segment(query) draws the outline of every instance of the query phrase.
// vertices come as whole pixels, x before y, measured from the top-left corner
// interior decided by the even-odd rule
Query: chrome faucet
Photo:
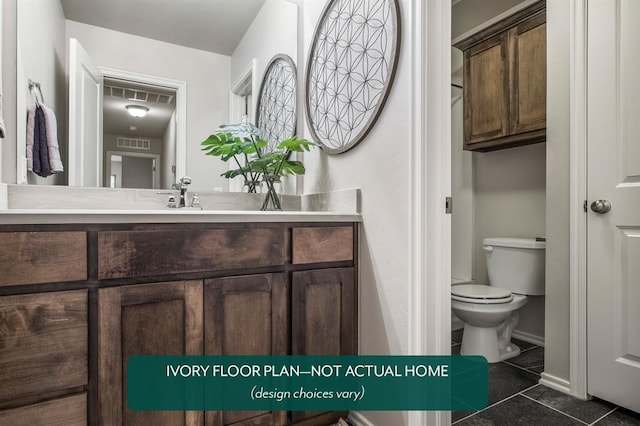
[[[191,183],[191,178],[189,177],[182,177],[179,181],[177,185],[179,190],[180,190],[180,195],[178,207],[181,208],[186,207],[188,195],[187,194],[187,188]]]
[[[162,191],[157,194],[168,194],[170,195],[165,209],[188,208],[202,210],[202,206],[199,199],[198,195],[194,193],[189,204],[187,190],[192,181],[190,177],[182,177],[178,182],[173,184],[171,190],[180,190],[179,200],[176,202],[176,196],[171,192],[166,192]]]

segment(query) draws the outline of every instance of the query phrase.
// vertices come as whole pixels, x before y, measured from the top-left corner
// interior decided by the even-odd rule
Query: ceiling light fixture
[[[126,108],[129,114],[134,117],[139,118],[145,117],[149,110],[149,108],[143,106],[135,105],[127,105]]]

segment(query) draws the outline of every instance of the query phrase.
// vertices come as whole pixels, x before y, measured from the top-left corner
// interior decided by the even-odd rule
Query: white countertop
[[[45,224],[108,223],[252,223],[299,222],[362,222],[361,214],[345,212],[285,211],[216,210],[101,210],[78,209],[74,210],[62,209],[0,209],[0,224]]]
[[[359,189],[351,189],[298,196],[282,195],[283,211],[259,211],[264,195],[260,194],[225,193],[198,193],[204,210],[178,209],[165,209],[168,191],[132,189],[86,188],[31,185],[0,185],[0,224],[54,224],[127,223],[224,223],[315,222],[362,222],[359,212]]]

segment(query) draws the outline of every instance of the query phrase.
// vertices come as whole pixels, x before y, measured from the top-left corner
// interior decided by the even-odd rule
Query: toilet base
[[[489,363],[495,363],[509,359],[518,356],[521,352],[520,348],[516,345],[506,340],[499,343],[498,332],[496,328],[488,327],[476,327],[465,323],[460,355],[480,355],[485,357]]]

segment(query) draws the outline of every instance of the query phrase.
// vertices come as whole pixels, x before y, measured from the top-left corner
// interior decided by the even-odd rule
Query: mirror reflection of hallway
[[[103,112],[103,153],[105,174],[102,186],[120,188],[144,188],[149,189],[170,188],[176,181],[175,171],[176,157],[176,91],[164,87],[107,77],[104,81]],[[129,112],[131,106],[140,107],[147,113],[137,118]]]
[[[106,181],[108,187],[115,188],[160,189],[159,157],[155,155],[150,155],[121,152],[115,153],[109,151],[108,156],[109,162],[106,166],[108,179]]]

